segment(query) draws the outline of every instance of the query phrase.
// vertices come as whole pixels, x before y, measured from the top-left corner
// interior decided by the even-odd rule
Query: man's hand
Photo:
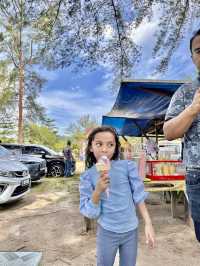
[[[194,115],[196,116],[197,115],[200,113],[200,88],[198,88],[194,95],[192,103],[189,107],[190,112]]]

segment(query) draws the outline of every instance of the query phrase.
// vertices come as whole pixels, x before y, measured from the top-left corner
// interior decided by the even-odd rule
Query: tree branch
[[[33,52],[32,45],[33,47],[33,42],[31,39],[30,46],[30,55],[28,61],[27,59],[27,64],[31,64],[32,62],[32,56]]]
[[[169,43],[166,43],[166,46],[170,48],[165,58],[163,58],[161,62],[157,68],[157,70],[162,71],[164,71],[165,70],[168,63],[174,51],[177,46],[177,41],[181,39],[181,31],[184,25],[184,23],[186,19],[187,15],[187,11],[189,8],[189,0],[186,0],[185,5],[183,9],[184,10],[179,10],[179,22],[178,26],[177,24],[175,25],[179,28],[175,30],[175,31],[171,33],[171,37],[172,36],[174,41],[173,41],[171,46],[169,46]]]
[[[118,17],[119,15],[117,10],[115,6],[115,4],[113,0],[111,0],[111,4],[113,8],[114,12],[114,15],[116,23],[118,35],[118,39],[121,53],[121,72],[120,70],[121,81],[123,80],[124,70],[124,61],[126,58],[127,62],[128,60],[125,50],[123,48],[122,39],[122,35],[120,31],[120,25],[119,27]]]
[[[16,68],[19,68],[19,66],[15,60],[14,56],[12,52],[12,48],[8,45],[10,44],[7,44],[8,48],[8,50],[7,51],[12,61]]]

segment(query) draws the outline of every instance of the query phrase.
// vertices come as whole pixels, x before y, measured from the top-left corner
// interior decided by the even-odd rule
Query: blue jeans
[[[200,242],[200,170],[195,169],[193,170],[188,170],[186,173],[186,188],[189,201],[189,206],[191,211],[191,215],[194,223],[195,232],[197,240]]]
[[[194,221],[195,235],[196,233],[196,238],[200,243],[200,222],[196,221]]]
[[[64,172],[64,176],[71,176],[71,169],[72,163],[71,165],[71,160],[65,160],[65,167]]]
[[[97,266],[113,266],[115,259],[116,254],[118,249],[119,249],[120,262],[120,266],[135,266],[136,264],[137,250],[138,234],[138,230],[137,229],[124,233],[117,233],[106,230],[99,225],[98,224],[97,233]]]

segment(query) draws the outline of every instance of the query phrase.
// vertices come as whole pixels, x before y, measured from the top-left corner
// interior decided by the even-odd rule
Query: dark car
[[[60,176],[64,176],[64,156],[60,154],[45,146],[36,144],[15,144],[5,143],[1,143],[1,145],[10,150],[19,149],[21,150],[22,154],[30,155],[34,155],[35,156],[40,157],[46,160],[47,168],[47,175],[50,176],[55,176],[59,177]],[[76,164],[74,158],[72,161],[72,173],[70,174],[74,175],[76,167]]]
[[[21,149],[17,148],[12,150],[5,147],[1,147],[4,145],[2,145],[0,146],[3,151],[4,148],[4,153],[7,154],[7,158],[9,158],[12,160],[20,161],[22,163],[28,167],[29,173],[31,177],[31,181],[37,181],[44,177],[45,176],[47,171],[46,162],[44,159],[35,157],[31,155],[27,155],[23,154],[22,153]]]

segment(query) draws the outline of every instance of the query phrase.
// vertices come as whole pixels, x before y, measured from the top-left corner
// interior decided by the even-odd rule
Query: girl
[[[85,216],[92,219],[97,219],[97,266],[113,266],[117,250],[119,249],[120,261],[120,266],[135,266],[136,262],[137,249],[138,219],[136,213],[135,206],[137,206],[145,222],[145,231],[146,241],[150,247],[154,247],[154,232],[150,217],[146,208],[144,201],[146,197],[146,192],[144,192],[144,186],[138,174],[137,168],[135,162],[124,160],[118,160],[119,156],[119,150],[120,146],[118,137],[114,129],[106,126],[102,126],[94,129],[90,134],[88,138],[88,145],[86,149],[86,166],[88,169],[80,178],[80,212]],[[111,167],[109,171],[104,171],[100,175],[97,171],[95,165],[101,156],[107,156],[111,161]],[[106,191],[109,186],[109,198],[106,194]]]

